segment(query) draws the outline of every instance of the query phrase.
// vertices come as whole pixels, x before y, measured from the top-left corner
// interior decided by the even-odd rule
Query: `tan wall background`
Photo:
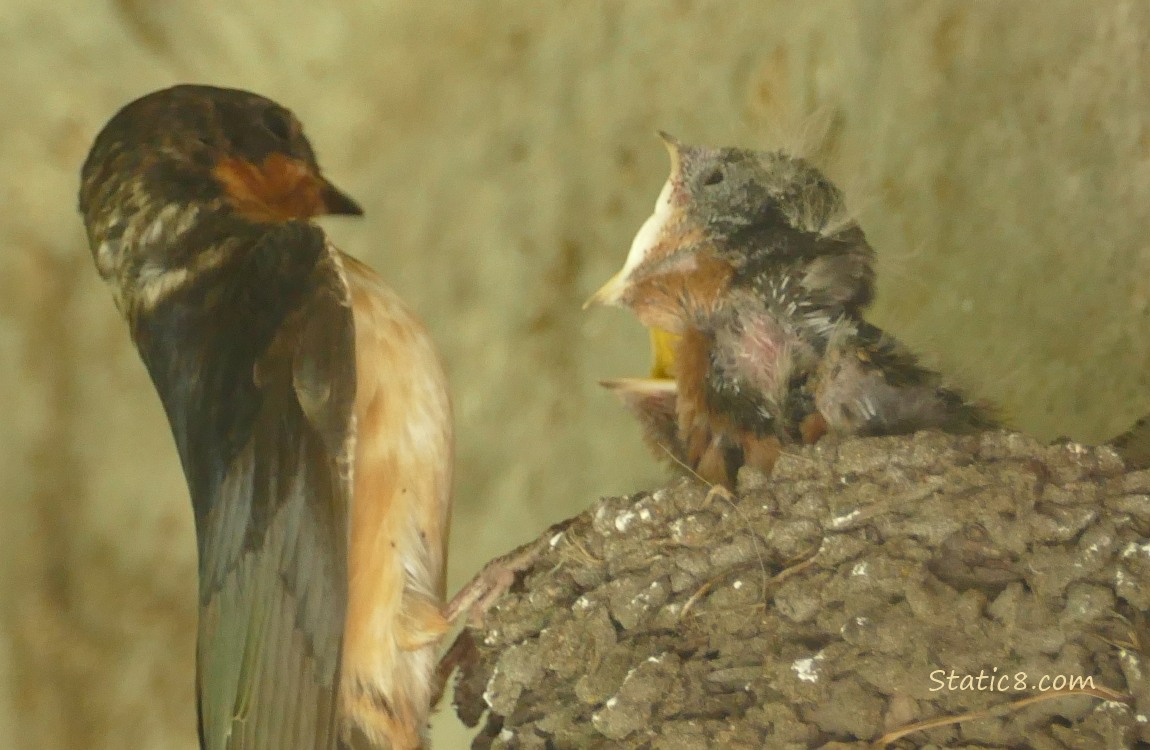
[[[364,202],[366,219],[328,223],[340,246],[376,265],[426,318],[446,357],[455,393],[460,438],[452,580],[456,586],[481,563],[597,497],[646,487],[665,474],[642,450],[637,430],[595,381],[647,369],[644,335],[627,315],[613,311],[580,312],[579,303],[617,267],[667,173],[659,127],[690,141],[770,147],[779,131],[792,137],[813,120],[880,256],[880,299],[874,316],[980,395],[1003,403],[1018,426],[1046,437],[1104,438],[1150,408],[1146,363],[1150,347],[1150,4],[1142,2],[658,2],[643,0],[500,2],[178,0],[5,0],[0,9],[0,479],[0,744],[16,748],[193,748],[191,705],[194,567],[191,521],[183,482],[157,400],[90,261],[74,206],[77,169],[95,132],[119,105],[151,89],[186,80],[253,88],[293,108],[307,126],[329,175]]]

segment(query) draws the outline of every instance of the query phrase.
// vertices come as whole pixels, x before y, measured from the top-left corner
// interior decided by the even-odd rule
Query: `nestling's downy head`
[[[686,145],[665,134],[661,134],[671,159],[671,173],[659,195],[653,212],[636,234],[622,269],[587,302],[631,308],[645,325],[675,332],[704,322],[721,308],[729,288],[773,272],[792,276],[814,297],[825,297],[826,304],[857,308],[870,300],[872,286],[871,249],[844,205],[842,193],[808,162],[785,153]]]

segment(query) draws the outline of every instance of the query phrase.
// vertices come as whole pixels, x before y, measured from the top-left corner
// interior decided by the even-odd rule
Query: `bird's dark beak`
[[[325,178],[321,178],[320,195],[321,209],[318,213],[332,215],[343,215],[362,216],[364,212],[361,206],[356,201]]]

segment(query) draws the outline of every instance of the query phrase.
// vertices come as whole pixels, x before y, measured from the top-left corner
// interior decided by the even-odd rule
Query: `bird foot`
[[[702,502],[701,507],[705,509],[709,508],[716,498],[721,499],[732,505],[736,503],[737,499],[733,492],[724,485],[716,483],[710,486]]]
[[[456,638],[440,660],[433,676],[432,688],[431,707],[437,706],[446,690],[447,684],[453,672],[458,668],[466,670],[477,660],[478,654],[475,642],[470,630],[464,629]]]
[[[440,699],[452,672],[457,668],[466,669],[477,657],[477,648],[470,629],[482,628],[487,611],[514,583],[517,575],[527,569],[537,561],[545,549],[553,545],[553,540],[569,526],[573,519],[568,519],[552,526],[538,539],[492,560],[469,582],[458,591],[446,607],[445,616],[450,626],[455,626],[465,617],[467,626],[458,635],[439,662],[434,680],[432,706],[436,705]]]
[[[546,548],[550,547],[556,534],[561,533],[570,525],[571,519],[551,526],[540,538],[488,562],[481,571],[456,594],[448,604],[445,615],[450,623],[455,624],[465,615],[467,619],[466,624],[474,629],[482,627],[485,614],[491,607],[514,583],[517,575],[533,565]]]

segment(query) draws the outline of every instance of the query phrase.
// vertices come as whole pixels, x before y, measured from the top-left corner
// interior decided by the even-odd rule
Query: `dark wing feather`
[[[944,385],[940,374],[921,365],[913,353],[891,335],[868,323],[860,322],[858,326],[857,352],[865,353],[865,364],[856,363],[864,371],[882,374],[878,377],[886,388],[871,390],[873,414],[871,419],[860,427],[859,434],[882,435],[906,433],[928,428],[937,428],[948,432],[963,433],[991,429],[997,426],[998,420],[992,409],[966,399],[962,393]]]
[[[292,222],[266,230],[233,256],[236,260],[184,286],[134,326],[134,335],[169,415],[193,500],[200,557],[200,613],[197,684],[201,745],[207,750],[329,749],[335,747],[338,725],[339,664],[346,608],[352,414],[355,386],[354,329],[345,279],[319,228]]]

